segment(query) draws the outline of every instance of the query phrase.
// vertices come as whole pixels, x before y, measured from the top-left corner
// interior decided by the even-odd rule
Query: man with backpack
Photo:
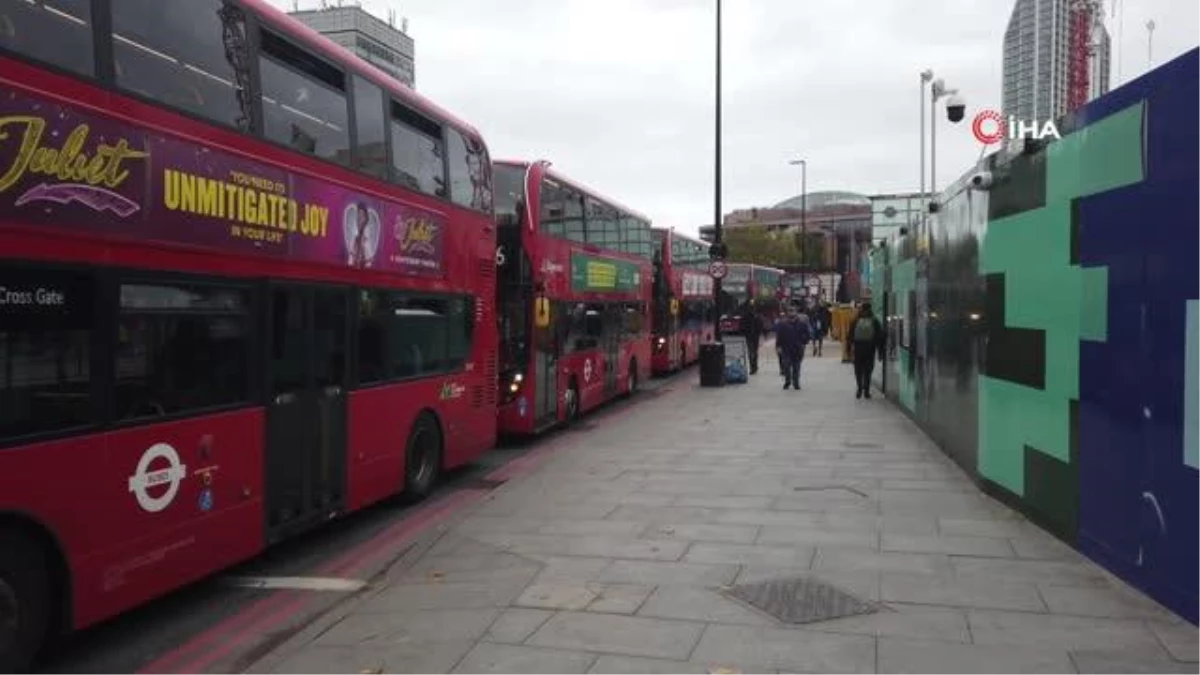
[[[863,303],[850,329],[851,343],[855,375],[857,385],[856,398],[871,398],[870,385],[876,356],[882,359],[886,337],[882,325],[874,315],[870,303]]]

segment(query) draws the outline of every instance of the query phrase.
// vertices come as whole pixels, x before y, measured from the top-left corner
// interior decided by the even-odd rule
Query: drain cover
[[[878,606],[813,577],[796,577],[769,580],[735,586],[725,591],[729,595],[756,608],[785,623],[802,624],[877,612]]]

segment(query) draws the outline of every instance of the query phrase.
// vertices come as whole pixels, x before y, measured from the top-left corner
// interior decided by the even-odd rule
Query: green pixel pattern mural
[[[1046,206],[990,221],[979,258],[980,274],[1003,273],[1005,285],[1005,326],[1045,332],[1045,373],[1043,390],[988,376],[979,377],[979,474],[1021,497],[1026,497],[1026,447],[1066,464],[1070,462],[1071,406],[1079,397],[1079,353],[1081,340],[1104,341],[1107,335],[1107,269],[1072,265],[1072,200],[1143,181],[1142,126],[1144,104],[1140,103],[1069,135],[1047,148]],[[1019,426],[1010,422],[1015,419],[1023,420]]]

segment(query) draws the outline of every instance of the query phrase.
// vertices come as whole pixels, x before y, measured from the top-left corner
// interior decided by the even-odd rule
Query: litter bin
[[[700,387],[720,387],[725,385],[725,345],[720,342],[708,342],[701,345],[699,355]]]

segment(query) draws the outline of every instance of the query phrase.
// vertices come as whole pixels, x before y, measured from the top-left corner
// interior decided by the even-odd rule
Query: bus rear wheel
[[[407,501],[414,502],[421,501],[431,494],[437,483],[442,467],[442,434],[436,421],[429,413],[422,413],[415,421],[408,437],[406,448],[404,495]]]
[[[40,548],[26,538],[13,533],[0,532],[0,672],[28,672],[34,657],[48,635],[53,599],[47,567],[48,563]]]
[[[636,360],[631,360],[628,367],[627,384],[626,396],[633,396],[637,391],[639,385],[637,368],[637,364]]]

